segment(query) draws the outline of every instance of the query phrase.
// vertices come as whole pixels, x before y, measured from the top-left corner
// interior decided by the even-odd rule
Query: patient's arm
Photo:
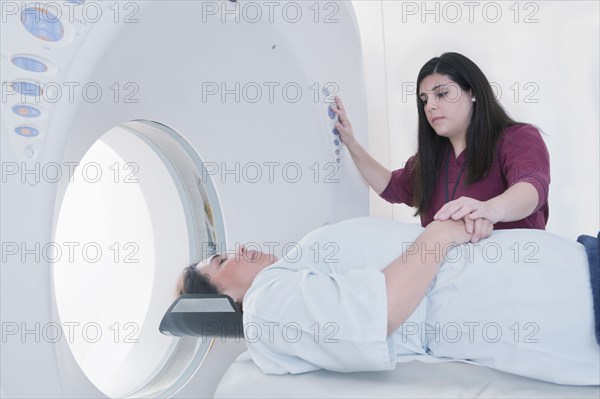
[[[462,220],[455,221],[451,220],[435,221],[430,223],[414,243],[407,247],[403,254],[383,269],[385,275],[387,295],[388,335],[393,334],[412,313],[423,299],[441,264],[444,260],[444,256],[452,246],[468,242],[471,238],[471,234],[467,233]]]

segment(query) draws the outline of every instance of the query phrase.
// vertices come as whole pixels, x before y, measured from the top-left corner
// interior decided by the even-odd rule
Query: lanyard
[[[449,146],[449,150],[447,153],[446,161],[446,165],[444,177],[445,183],[444,187],[445,191],[445,203],[449,202],[449,191],[448,193],[449,185],[449,179],[448,175],[450,156],[450,150],[451,152],[453,147]],[[451,199],[453,200],[457,190],[462,174],[464,169],[465,163],[461,167],[453,190]]]

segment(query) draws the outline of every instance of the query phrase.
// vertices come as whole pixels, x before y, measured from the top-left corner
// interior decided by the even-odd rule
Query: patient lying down
[[[217,254],[208,261],[186,268],[178,281],[178,294],[223,293],[233,297],[243,308],[247,347],[253,360],[263,372],[271,374],[300,373],[320,369],[344,372],[386,370],[393,369],[396,363],[424,356],[468,361],[507,372],[561,384],[600,385],[600,351],[594,335],[594,319],[587,258],[582,245],[540,230],[501,230],[477,244],[471,244],[462,221],[436,221],[425,227],[366,216],[319,228],[309,233],[282,259],[241,247],[236,254]]]

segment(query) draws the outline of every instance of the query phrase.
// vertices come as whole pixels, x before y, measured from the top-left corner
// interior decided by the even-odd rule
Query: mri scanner
[[[281,256],[305,233],[319,226],[368,213],[368,191],[334,132],[335,116],[327,107],[337,93],[353,111],[353,125],[359,141],[366,145],[367,115],[359,31],[350,2],[234,2],[226,1],[197,1],[97,2],[90,1],[2,2],[2,143],[1,397],[298,397],[499,396],[598,396],[597,388],[556,386],[462,363],[404,363],[393,372],[344,375],[324,371],[295,376],[268,376],[261,374],[244,352],[244,340],[164,336],[157,327],[173,299],[175,280],[182,268],[211,254],[248,243]]]
[[[357,109],[366,109],[356,20],[347,2],[311,10],[308,3],[271,4],[272,11],[257,3],[247,5],[219,2],[61,2],[3,3],[2,46],[2,161],[6,179],[2,186],[2,236],[3,246],[2,285],[2,395],[26,397],[168,396],[180,389],[200,367],[213,342],[200,339],[182,339],[163,336],[157,326],[172,300],[176,277],[183,267],[208,255],[216,249],[234,249],[236,243],[270,244],[277,255],[310,229],[350,217],[368,214],[367,191],[340,147],[327,106],[335,93],[343,93]],[[98,276],[94,263],[61,265],[45,251],[66,252],[65,243],[76,241],[75,252],[87,245],[85,257],[91,244],[106,256],[114,254],[97,233],[86,237],[59,233],[62,220],[93,214],[111,198],[102,198],[103,177],[114,184],[114,170],[97,159],[83,157],[98,140],[119,156],[122,187],[130,174],[142,194],[138,207],[146,207],[148,220],[138,222],[152,233],[150,249],[131,237],[123,239],[137,244],[133,252],[120,245],[123,256],[135,254],[138,264],[123,264],[114,273],[130,286],[144,282],[142,315],[131,325],[131,314],[104,324],[82,311],[81,320],[61,308],[61,301],[84,302]],[[116,333],[116,323],[129,352],[105,368],[115,370],[97,379],[85,375],[70,348],[85,339],[96,353],[103,345],[95,336]],[[68,200],[69,181],[86,183],[95,193],[83,201]],[[214,391],[218,377],[206,376],[195,394],[206,397]],[[79,281],[65,282],[59,277],[66,270],[78,273],[87,270]],[[353,122],[365,141],[366,119],[363,111]],[[120,230],[119,216],[108,222],[113,235]],[[106,295],[117,295],[114,281],[102,289]],[[239,352],[243,343],[232,344],[223,351]],[[125,343],[127,334],[135,334],[136,343]],[[119,300],[132,301],[126,289]],[[131,275],[124,269],[138,268]],[[41,253],[25,255],[31,249]]]

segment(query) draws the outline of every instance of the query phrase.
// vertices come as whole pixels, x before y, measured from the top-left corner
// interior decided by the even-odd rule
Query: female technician
[[[544,229],[548,219],[548,192],[550,180],[549,154],[539,131],[533,125],[513,121],[499,104],[485,75],[471,60],[461,54],[449,52],[430,60],[421,68],[417,80],[418,94],[417,105],[419,119],[417,153],[406,162],[405,167],[392,172],[377,162],[354,138],[352,127],[340,98],[336,96],[332,108],[339,118],[336,128],[364,179],[384,199],[392,203],[403,203],[416,208],[423,228],[433,220],[464,219],[467,231],[473,234],[472,243],[489,236],[493,229],[524,228]]]

